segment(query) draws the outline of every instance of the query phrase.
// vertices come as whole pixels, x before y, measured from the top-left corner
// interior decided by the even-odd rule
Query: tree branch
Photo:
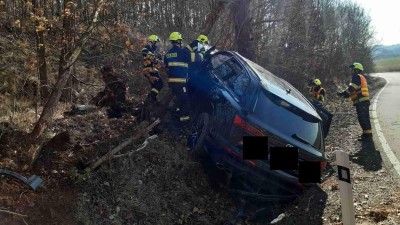
[[[157,135],[153,135],[147,138],[146,139],[138,149],[122,154],[116,155],[113,156],[113,160],[115,158],[119,158],[127,156],[130,157],[135,153],[145,148],[146,148],[149,143],[149,140],[152,140],[158,137]]]
[[[83,48],[83,47],[89,39],[91,34],[91,32],[94,28],[98,21],[98,17],[100,12],[103,7],[104,3],[104,0],[100,0],[98,3],[98,5],[99,5],[94,14],[93,19],[90,24],[82,35],[81,39],[79,40],[79,44],[73,49],[69,57],[68,58],[67,63],[64,67],[63,69],[66,70],[72,66],[75,63],[79,56]]]
[[[3,209],[0,209],[0,212],[2,212],[10,214],[19,216],[23,217],[27,217],[27,215],[25,215],[14,212]]]
[[[135,140],[139,138],[144,135],[148,134],[148,132],[160,123],[160,120],[158,119],[155,121],[150,125],[148,127],[137,132],[130,138],[126,140],[122,143],[110,151],[99,159],[93,163],[87,168],[85,170],[86,173],[89,173],[103,163],[112,159],[115,157],[114,155],[121,150],[130,144]]]

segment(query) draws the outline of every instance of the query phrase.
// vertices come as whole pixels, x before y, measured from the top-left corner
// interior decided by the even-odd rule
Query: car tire
[[[209,131],[210,123],[210,115],[204,112],[199,114],[193,124],[191,131],[191,133],[188,138],[188,144],[190,155],[195,158],[203,158],[206,153],[205,149],[204,148],[204,142]]]

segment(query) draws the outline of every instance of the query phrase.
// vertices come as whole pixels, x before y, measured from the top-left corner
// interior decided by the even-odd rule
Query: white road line
[[[388,143],[383,133],[380,125],[379,122],[376,107],[377,109],[377,103],[380,96],[382,92],[389,83],[388,79],[387,82],[385,86],[378,93],[373,100],[372,109],[372,114],[376,132],[377,134],[384,151],[389,159],[398,175],[400,176],[400,163],[396,156],[395,156]]]

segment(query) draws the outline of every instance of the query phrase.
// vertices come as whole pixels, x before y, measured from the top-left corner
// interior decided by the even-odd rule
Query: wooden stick
[[[135,140],[139,138],[144,135],[146,135],[149,131],[160,123],[160,120],[158,119],[155,121],[149,126],[148,127],[137,132],[130,138],[126,140],[110,151],[95,162],[91,164],[88,168],[85,169],[85,172],[88,173],[95,169],[96,168],[103,163],[112,159],[115,157],[114,155],[121,150],[130,144]]]
[[[133,155],[134,153],[139,151],[143,149],[149,144],[149,140],[150,140],[154,139],[158,137],[157,135],[153,135],[149,137],[142,143],[142,146],[135,150],[122,154],[117,155],[113,155],[113,159],[115,158],[119,158],[127,156],[129,157]]]
[[[27,215],[25,215],[14,212],[2,209],[0,209],[0,212],[2,212],[10,214],[19,216],[23,217],[27,217]]]

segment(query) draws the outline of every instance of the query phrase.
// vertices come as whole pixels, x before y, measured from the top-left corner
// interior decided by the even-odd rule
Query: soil
[[[257,215],[268,213],[262,210],[267,206],[249,205],[241,212],[241,202],[223,186],[219,185],[211,177],[222,179],[214,170],[205,171],[202,164],[189,158],[184,141],[173,135],[161,126],[156,133],[158,137],[150,141],[147,147],[134,153],[131,157],[118,158],[103,164],[96,170],[88,174],[83,173],[83,168],[89,163],[100,157],[125,140],[136,131],[146,127],[149,123],[136,121],[135,117],[127,115],[119,119],[109,119],[106,114],[106,109],[99,109],[84,115],[59,115],[48,134],[49,138],[60,134],[45,146],[42,154],[33,169],[28,169],[24,152],[16,148],[20,139],[25,134],[8,128],[6,133],[0,137],[1,167],[10,168],[28,177],[34,174],[39,176],[46,182],[35,191],[12,179],[1,176],[0,185],[0,209],[21,214],[27,216],[15,215],[0,211],[0,224],[60,224],[64,225],[123,224],[269,224],[272,219]],[[349,102],[341,102],[332,100],[331,111],[336,111],[329,134],[326,140],[326,152],[329,164],[322,174],[322,183],[310,187],[296,200],[287,205],[273,206],[267,210],[275,218],[282,213],[286,214],[278,224],[341,224],[341,213],[338,186],[335,169],[335,150],[342,150],[350,153],[352,175],[357,224],[400,224],[400,192],[399,183],[386,168],[383,158],[373,143],[364,144],[355,140],[360,131],[354,109]],[[372,77],[369,83],[372,96],[385,82]],[[141,138],[122,151],[128,152],[139,148],[145,138]]]

